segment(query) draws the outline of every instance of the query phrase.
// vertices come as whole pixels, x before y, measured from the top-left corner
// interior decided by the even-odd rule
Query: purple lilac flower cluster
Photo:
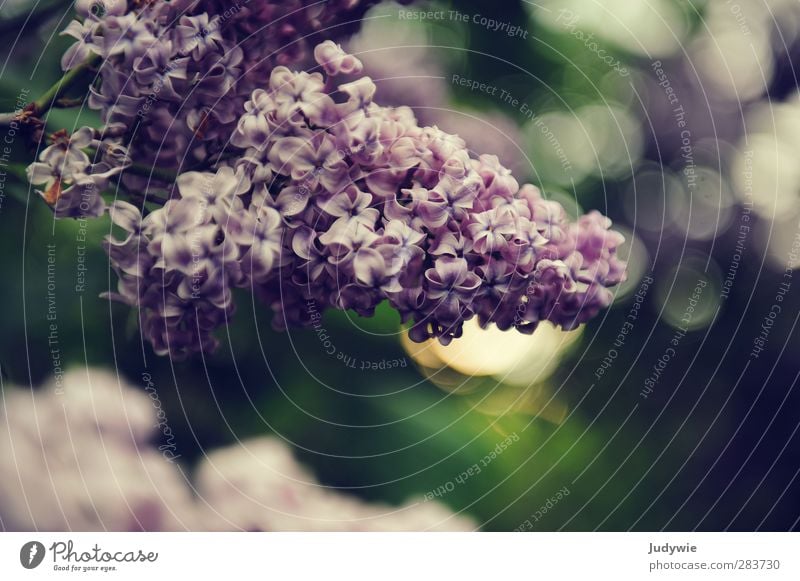
[[[383,107],[374,102],[375,86],[369,77],[354,78],[362,69],[359,61],[328,40],[315,49],[315,58],[325,73],[294,72],[283,66],[273,68],[267,87],[254,90],[229,139],[242,155],[218,162],[216,172],[183,172],[169,202],[144,218],[134,205],[117,201],[111,208],[112,219],[126,234],[106,240],[108,252],[120,279],[115,299],[140,308],[142,327],[157,352],[180,356],[217,346],[212,332],[233,314],[232,287],[249,288],[273,308],[276,328],[307,325],[324,308],[350,309],[369,317],[380,302],[388,301],[410,325],[411,338],[419,342],[435,337],[445,344],[460,335],[464,321],[476,316],[480,324],[530,333],[544,319],[571,330],[611,303],[610,287],[625,279],[624,265],[615,254],[624,237],[610,229],[610,220],[595,211],[570,224],[561,205],[543,198],[536,186],[520,185],[494,155],[471,157],[464,141],[435,127],[420,127],[408,107]],[[348,82],[335,82],[343,74]]]
[[[96,153],[92,164],[84,151],[84,127],[68,148],[74,153],[66,158],[44,153],[30,177],[33,184],[45,186],[41,193],[59,217],[96,217],[105,209],[101,193],[109,176],[119,174],[126,166],[122,160],[130,158],[142,167],[179,168],[209,167],[225,149],[246,100],[261,85],[275,66],[295,63],[305,59],[313,45],[326,38],[342,36],[356,28],[359,18],[375,0],[170,0],[77,0],[74,5],[78,18],[70,22],[62,33],[75,41],[61,58],[62,69],[68,71],[94,61],[99,71],[88,96],[88,106],[100,111],[104,125],[97,138],[110,141],[122,156],[115,166],[104,152]],[[125,172],[117,177],[129,190],[142,190],[164,184],[155,170],[150,176]]]

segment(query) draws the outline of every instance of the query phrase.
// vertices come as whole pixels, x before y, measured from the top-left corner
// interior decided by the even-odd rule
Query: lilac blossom
[[[293,531],[475,531],[478,525],[468,517],[453,514],[440,503],[412,500],[401,506],[369,504],[319,484],[312,474],[296,461],[287,445],[275,437],[261,437],[210,453],[197,471],[197,491],[208,506],[206,526],[211,530]]]
[[[223,2],[178,0],[171,2],[78,5],[79,19],[65,33],[76,40],[65,66],[72,67],[79,54],[100,54],[102,63],[88,103],[100,111],[106,128],[57,134],[28,173],[58,217],[98,216],[106,207],[101,193],[113,183],[122,193],[143,192],[144,203],[114,202],[108,209],[116,231],[104,243],[120,283],[108,297],[139,309],[140,328],[157,353],[179,358],[218,347],[214,331],[229,322],[235,311],[232,289],[248,288],[274,310],[273,324],[279,329],[311,323],[303,303],[351,310],[368,317],[383,300],[395,307],[417,341],[436,337],[445,344],[460,335],[463,322],[477,316],[481,325],[531,332],[542,319],[573,329],[611,304],[611,288],[624,278],[624,264],[615,257],[622,238],[598,212],[570,224],[559,204],[544,199],[533,185],[521,185],[495,155],[473,155],[462,138],[433,126],[421,127],[409,107],[385,107],[375,102],[377,88],[369,77],[359,76],[363,63],[329,39],[315,47],[316,70],[294,71],[287,66],[309,56],[308,40],[334,21],[362,12],[370,3],[345,0],[317,5],[299,0],[277,4],[264,0],[231,7]],[[175,178],[165,178],[159,167],[177,170]],[[146,205],[155,198],[162,207]]]
[[[151,398],[120,380],[115,374],[103,371],[82,369],[68,372],[40,390],[5,387],[0,410],[0,468],[5,476],[0,481],[0,521],[3,529],[13,531],[102,531],[178,530],[198,527],[202,521],[197,514],[191,492],[176,464],[167,460],[151,442],[158,422]]]
[[[561,205],[543,198],[532,184],[521,185],[495,155],[471,156],[462,139],[433,127],[420,127],[408,109],[383,107],[374,102],[375,86],[367,76],[338,86],[320,73],[296,72],[280,65],[274,69],[265,89],[256,89],[243,107],[231,141],[248,154],[219,163],[215,172],[187,172],[180,175],[171,200],[143,218],[132,205],[118,201],[111,209],[112,219],[124,235],[107,239],[107,248],[120,278],[119,291],[110,296],[140,309],[143,331],[158,352],[180,357],[215,348],[214,328],[227,323],[234,311],[231,288],[248,288],[275,310],[275,328],[309,325],[311,321],[303,304],[351,310],[368,317],[383,300],[396,309],[416,342],[435,337],[444,344],[461,335],[463,323],[475,316],[481,325],[530,333],[544,320],[572,330],[612,303],[611,288],[625,278],[624,265],[615,254],[623,239],[599,212],[592,212],[570,224]],[[374,146],[364,155],[363,135],[374,135]],[[330,46],[316,53],[321,65],[328,63]]]
[[[115,138],[105,138],[89,127],[83,127],[68,136],[64,130],[53,134],[50,139],[51,144],[42,150],[37,161],[26,168],[30,183],[43,189],[36,190],[53,209],[57,217],[98,217],[104,214],[106,206],[101,194],[107,187],[110,179],[120,174],[129,164],[126,148]],[[87,152],[92,151],[92,159]]]
[[[185,530],[250,531],[464,531],[478,528],[470,517],[455,514],[438,502],[412,500],[399,507],[369,503],[320,484],[294,457],[289,447],[276,437],[259,437],[207,453],[198,467],[184,466],[156,390],[140,391],[112,372],[93,369],[74,369],[39,389],[6,387],[0,393],[0,492],[0,529],[8,531],[172,531]],[[116,219],[123,221],[124,208],[119,210]],[[165,443],[153,441],[159,431]]]

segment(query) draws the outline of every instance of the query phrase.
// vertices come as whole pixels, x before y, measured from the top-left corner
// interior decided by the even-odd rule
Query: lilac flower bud
[[[329,40],[317,45],[314,50],[314,56],[317,63],[321,65],[328,76],[358,74],[362,72],[363,68],[362,62],[355,57],[344,52],[340,46]]]
[[[127,0],[76,0],[75,5],[76,12],[81,16],[85,18],[101,19],[106,16],[118,16],[124,14],[127,10]]]

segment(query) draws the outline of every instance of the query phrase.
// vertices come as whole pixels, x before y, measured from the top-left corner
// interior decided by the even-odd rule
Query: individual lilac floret
[[[117,203],[111,217],[127,233],[123,239],[108,239],[108,249],[121,280],[117,299],[141,308],[143,330],[158,352],[179,356],[215,347],[214,328],[227,322],[233,311],[230,287],[246,287],[273,307],[275,328],[311,324],[311,315],[327,307],[352,310],[369,317],[380,302],[387,301],[410,326],[410,337],[419,342],[433,337],[445,344],[461,335],[464,321],[477,316],[480,324],[530,333],[545,319],[570,330],[612,303],[611,288],[625,278],[624,264],[615,256],[623,238],[599,212],[591,212],[570,224],[561,205],[543,198],[535,186],[520,184],[494,155],[471,156],[463,140],[433,127],[419,127],[409,109],[381,107],[373,101],[375,86],[367,76],[337,87],[320,73],[293,72],[281,66],[274,68],[266,88],[254,91],[240,116],[231,141],[246,154],[229,160],[214,173],[188,172],[178,178],[175,197],[142,220],[134,207]],[[334,50],[325,44],[320,54]]]

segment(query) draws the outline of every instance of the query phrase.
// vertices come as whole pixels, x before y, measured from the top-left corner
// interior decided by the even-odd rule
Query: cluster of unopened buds
[[[374,101],[377,86],[363,74],[361,62],[328,39],[312,51],[318,66],[306,73],[283,65],[303,57],[282,39],[259,39],[259,18],[275,18],[276,5],[253,0],[227,16],[218,2],[154,2],[129,10],[125,2],[106,2],[103,13],[90,10],[66,29],[78,42],[63,56],[65,68],[100,54],[99,88],[93,88],[88,103],[102,112],[105,128],[57,135],[28,173],[59,217],[98,216],[108,211],[119,232],[106,240],[106,249],[119,278],[118,291],[109,296],[139,309],[142,329],[158,353],[179,357],[216,348],[214,330],[228,322],[234,311],[232,288],[248,288],[273,308],[276,328],[310,325],[314,314],[326,308],[350,309],[368,317],[383,300],[398,311],[414,341],[437,338],[444,344],[460,336],[464,321],[476,316],[480,324],[529,333],[543,320],[571,329],[593,317],[612,300],[611,288],[625,278],[624,264],[615,256],[623,238],[598,211],[570,222],[560,204],[543,198],[536,186],[520,184],[494,155],[472,156],[464,140],[433,127],[419,127],[411,108],[381,106]],[[107,207],[102,194],[113,184],[119,193],[147,192],[137,203],[116,200]],[[141,172],[142,167],[182,169],[171,181],[161,171]],[[247,51],[249,41],[265,52],[270,43],[283,43],[273,53]],[[351,12],[359,2],[342,1]]]

